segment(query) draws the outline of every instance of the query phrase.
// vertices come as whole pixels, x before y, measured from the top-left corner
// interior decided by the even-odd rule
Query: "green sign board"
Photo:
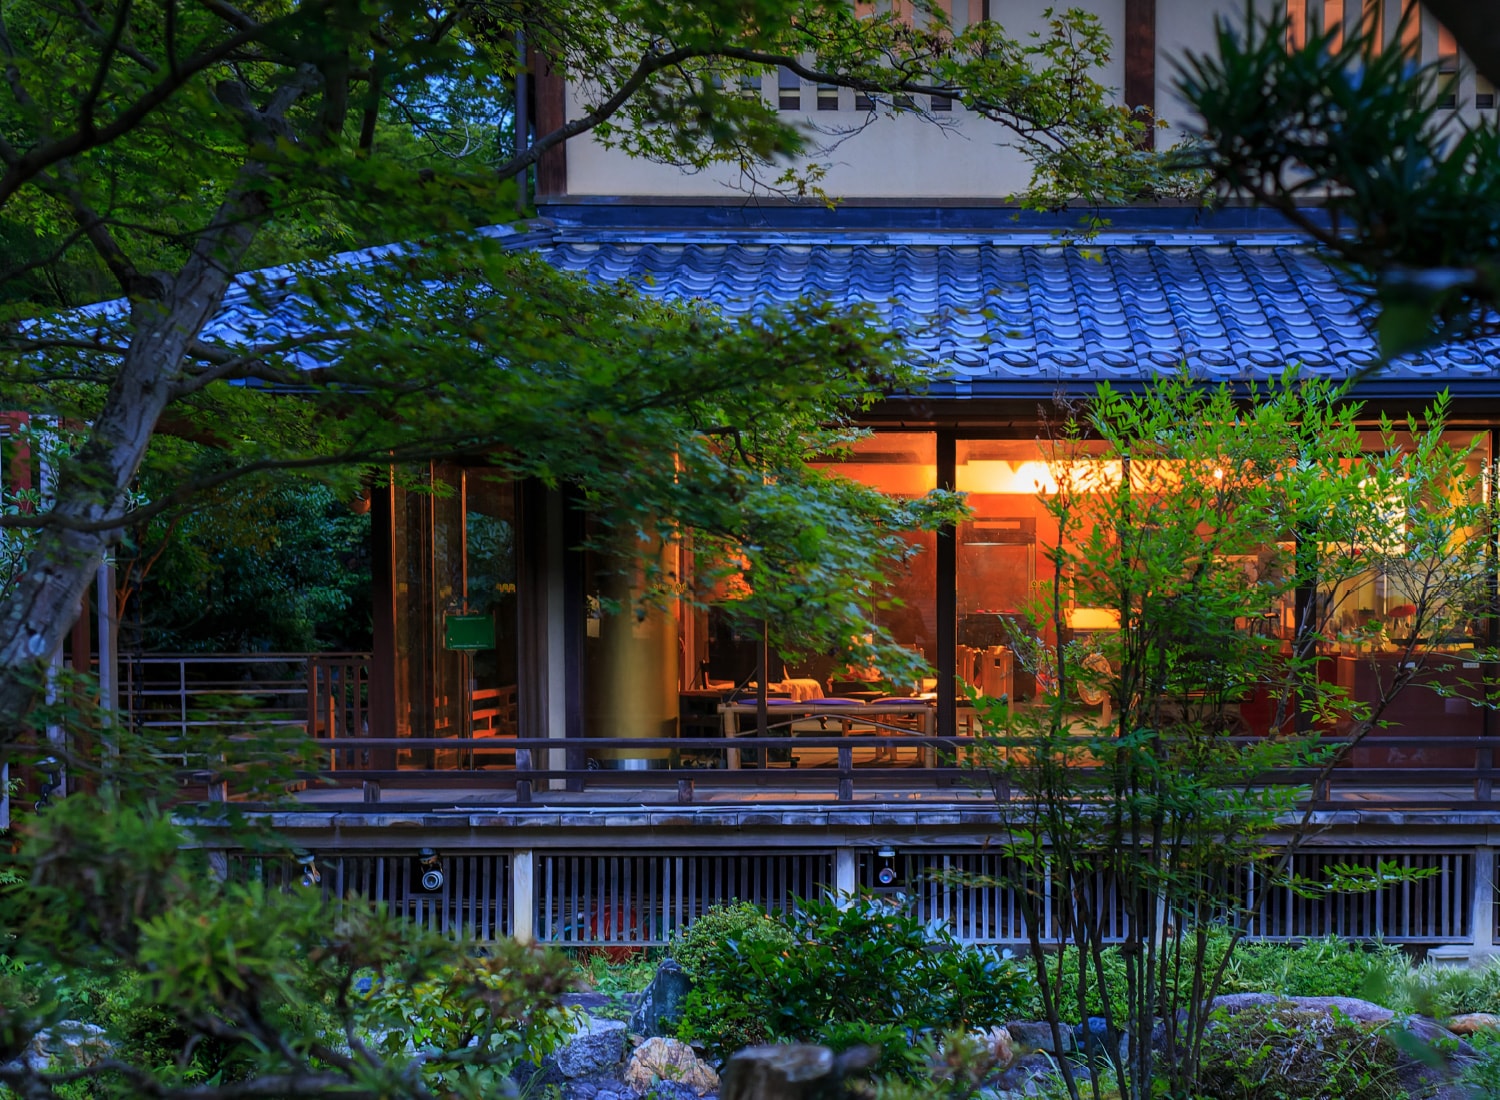
[[[495,647],[495,625],[493,615],[486,613],[467,612],[463,613],[449,613],[445,618],[445,632],[444,645],[447,650],[468,651],[488,650]]]

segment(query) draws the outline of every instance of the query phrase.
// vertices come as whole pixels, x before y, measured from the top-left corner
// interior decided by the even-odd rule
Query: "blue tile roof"
[[[1369,305],[1360,293],[1297,239],[1285,234],[1176,232],[1105,234],[1082,249],[1064,246],[1042,233],[832,233],[821,231],[614,230],[566,225],[536,246],[556,266],[601,280],[624,280],[659,298],[709,299],[734,316],[808,296],[869,304],[889,323],[915,333],[908,346],[934,368],[934,395],[993,393],[1035,384],[1087,383],[1097,379],[1138,381],[1183,365],[1205,380],[1268,378],[1295,361],[1310,373],[1340,376],[1372,366],[1378,358]],[[1500,339],[1425,350],[1382,368],[1373,381],[1429,384],[1500,383]]]

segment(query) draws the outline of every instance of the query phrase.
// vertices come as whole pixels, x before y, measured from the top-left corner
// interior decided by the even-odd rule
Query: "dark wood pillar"
[[[371,486],[371,517],[372,627],[373,641],[368,696],[368,725],[371,737],[388,738],[396,736],[397,684],[398,669],[396,635],[396,581],[395,577],[396,531],[394,471],[390,471],[385,483]],[[370,753],[369,768],[394,770],[395,752],[388,748]]]
[[[531,87],[535,116],[534,139],[543,138],[566,125],[566,84],[563,72],[553,66],[551,59],[537,52],[532,52],[532,76]],[[536,168],[536,195],[538,199],[567,195],[566,142],[555,144],[543,153]]]
[[[957,671],[956,652],[957,632],[956,611],[956,527],[950,523],[940,529],[936,537],[936,627],[937,715],[939,736],[954,737],[957,729],[956,716]],[[937,436],[937,483],[939,488],[952,491],[956,483],[956,438],[952,431],[940,431]]]
[[[570,744],[565,754],[566,767],[570,772],[587,768],[587,753],[584,747],[585,636],[587,590],[586,555],[582,547],[586,534],[586,515],[581,501],[571,495],[565,499],[562,523],[564,565],[562,598],[564,662],[564,738]],[[568,790],[583,790],[582,779],[570,778],[566,784]]]
[[[1141,142],[1145,148],[1153,148],[1155,139],[1156,89],[1156,0],[1124,0],[1124,39],[1123,43],[1124,85],[1123,92],[1126,105],[1142,113],[1148,125]]]
[[[541,481],[530,479],[517,484],[517,602],[519,646],[518,651],[518,710],[519,732],[524,739],[548,737],[548,617],[560,612],[548,602],[548,493]]]

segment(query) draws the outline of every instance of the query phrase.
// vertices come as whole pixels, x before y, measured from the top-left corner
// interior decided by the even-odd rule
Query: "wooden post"
[[[512,852],[511,869],[511,897],[512,919],[511,935],[518,942],[528,944],[535,941],[535,892],[534,851],[529,849],[519,849]]]
[[[1123,42],[1124,86],[1123,91],[1126,107],[1133,110],[1144,109],[1147,128],[1141,136],[1142,148],[1153,149],[1155,143],[1156,85],[1156,0],[1124,0],[1124,31]]]
[[[937,532],[935,548],[936,591],[935,596],[936,655],[933,661],[937,674],[936,713],[936,732],[946,737],[956,734],[956,699],[958,691],[957,658],[957,534],[955,524],[946,524]],[[950,431],[937,434],[936,457],[938,487],[952,491],[956,486],[956,436]]]
[[[1471,965],[1483,965],[1495,955],[1496,894],[1496,870],[1497,848],[1489,846],[1478,846],[1473,851],[1473,890],[1471,902]]]
[[[517,778],[515,782],[516,800],[518,805],[530,804],[532,800],[532,790],[533,786],[531,776],[532,766],[532,751],[528,749],[517,749],[515,754]]]
[[[857,875],[857,855],[855,849],[844,847],[835,849],[835,892],[841,904],[855,895],[858,886]]]
[[[852,749],[846,745],[840,745],[837,751],[838,767],[838,801],[853,801],[853,793]]]
[[[566,83],[564,73],[551,59],[534,48],[530,49],[531,63],[531,95],[535,125],[533,140],[547,136],[566,124]],[[540,199],[566,195],[568,190],[568,176],[565,141],[548,148],[539,159],[536,170],[536,198]]]

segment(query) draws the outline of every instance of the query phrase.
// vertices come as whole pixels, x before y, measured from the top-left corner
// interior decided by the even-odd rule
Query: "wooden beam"
[[[1154,148],[1154,125],[1156,110],[1156,0],[1124,0],[1124,38],[1123,47],[1125,103],[1133,110],[1142,111],[1149,127],[1142,137],[1143,148]]]
[[[370,736],[378,738],[396,737],[397,684],[398,668],[396,637],[395,524],[395,499],[394,470],[390,470],[386,483],[371,486],[372,591],[373,605],[372,622],[373,644],[369,683],[368,714]],[[371,752],[371,766],[377,768],[394,768],[394,753],[389,748]]]
[[[566,124],[566,82],[563,73],[554,67],[551,59],[533,51],[532,56],[533,78],[531,82],[535,122],[534,133],[538,138],[554,132]],[[536,179],[536,195],[538,199],[567,195],[566,141],[552,147],[543,153],[537,166]]]

